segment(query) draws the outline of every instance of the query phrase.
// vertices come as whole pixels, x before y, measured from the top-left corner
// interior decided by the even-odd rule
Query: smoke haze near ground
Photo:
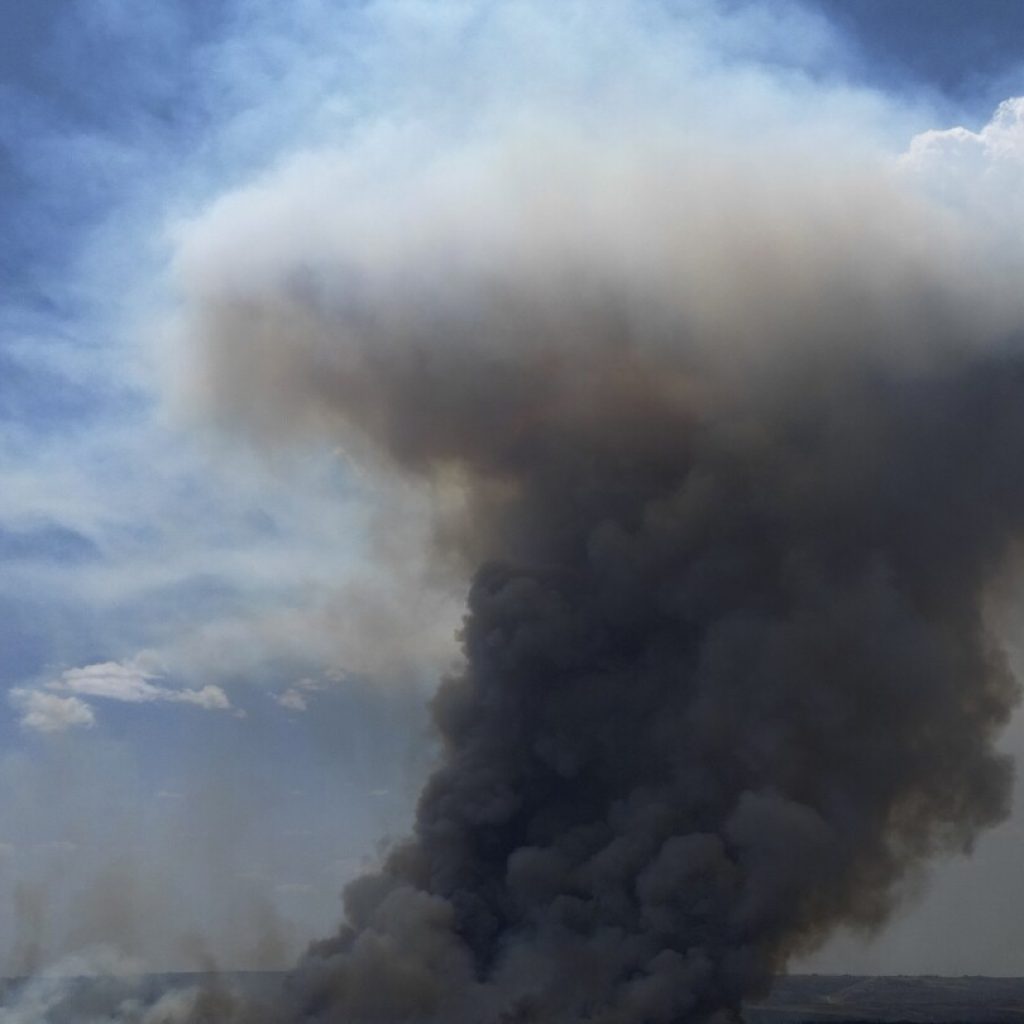
[[[789,128],[808,87],[773,83],[757,126],[732,116],[751,88],[740,74],[704,104],[691,82],[667,92],[629,75],[663,52],[631,21],[623,61],[587,97],[551,102],[536,78],[515,103],[498,73],[484,81],[473,121],[452,132],[449,108],[373,120],[343,148],[305,154],[179,229],[178,272],[184,299],[180,398],[207,417],[272,447],[312,440],[340,445],[372,481],[406,477],[435,498],[434,556],[470,581],[460,667],[433,700],[442,760],[422,793],[412,836],[346,892],[346,923],[305,957],[272,1020],[600,1021],[604,1024],[728,1019],[796,953],[814,949],[839,923],[869,930],[885,923],[929,855],[966,848],[1009,810],[1011,764],[993,746],[1019,695],[986,617],[995,588],[1010,573],[1024,519],[1024,372],[1017,254],[991,226],[987,207],[936,186],[923,145],[889,158],[864,126],[869,101],[829,92]],[[843,112],[848,138],[829,125]]]

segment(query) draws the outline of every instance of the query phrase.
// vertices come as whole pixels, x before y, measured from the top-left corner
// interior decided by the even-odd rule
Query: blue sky
[[[429,562],[419,496],[394,483],[370,493],[347,454],[322,435],[277,445],[220,428],[177,344],[182,264],[221,198],[372,130],[380,140],[403,119],[458,136],[481,81],[509,107],[551,93],[582,103],[608,71],[650,52],[650,82],[626,81],[623,93],[682,78],[709,84],[695,119],[755,126],[807,116],[821,139],[855,136],[860,146],[902,153],[920,133],[960,126],[981,133],[999,102],[1024,93],[1024,7],[1013,0],[820,0],[814,3],[642,3],[636,9],[670,31],[648,52],[648,35],[602,37],[602,19],[585,6],[549,32],[527,3],[519,20],[485,2],[391,3],[127,0],[3,0],[0,63],[0,683],[0,904],[0,974],[37,965],[98,941],[131,946],[155,966],[190,966],[201,948],[230,963],[279,964],[335,920],[335,893],[384,835],[401,832],[431,753],[423,701],[452,658],[463,582]],[[938,870],[930,896],[874,948],[841,943],[819,963],[869,969],[1024,972],[1024,893],[1000,916],[1002,885],[1024,851],[1021,813],[969,862]],[[967,916],[971,947],[920,937],[948,934]],[[104,884],[122,894],[117,914],[91,904]],[[262,953],[237,942],[238,932],[267,934]]]

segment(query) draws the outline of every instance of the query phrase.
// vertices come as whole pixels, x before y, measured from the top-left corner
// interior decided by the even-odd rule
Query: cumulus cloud
[[[899,162],[901,171],[913,185],[965,220],[984,242],[989,251],[995,250],[1008,276],[1018,280],[1024,263],[1020,234],[1024,220],[1024,199],[1019,184],[1024,167],[1024,97],[1013,97],[1001,103],[989,121],[976,131],[961,126],[924,131],[914,137]]]
[[[930,166],[944,176],[968,177],[983,185],[996,174],[1001,167],[1020,166],[1024,161],[1024,97],[1013,97],[1000,104],[991,119],[977,132],[961,126],[928,130],[915,136],[908,149],[905,159],[908,164],[918,166]]]
[[[78,727],[92,727],[95,723],[95,716],[89,705],[76,696],[63,697],[53,693],[25,688],[15,688],[9,692],[10,703],[21,713],[20,724],[24,729],[45,733],[59,733]]]

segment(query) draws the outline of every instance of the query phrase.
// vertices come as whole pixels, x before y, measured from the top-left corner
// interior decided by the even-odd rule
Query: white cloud
[[[915,136],[908,149],[905,159],[907,163],[919,166],[931,163],[941,164],[945,173],[968,172],[976,186],[990,172],[993,165],[1004,164],[1020,165],[1024,160],[1024,97],[1012,97],[1001,103],[988,123],[976,132],[960,126],[942,130],[929,130]]]
[[[222,687],[208,684],[198,688],[175,688],[153,681],[161,678],[147,666],[150,660],[144,654],[135,659],[125,662],[105,662],[69,669],[41,688],[21,687],[9,691],[10,703],[21,712],[21,724],[23,728],[46,733],[62,732],[75,727],[90,727],[95,724],[95,714],[85,698],[132,703],[170,702],[188,704],[208,710],[232,710],[231,702]]]
[[[230,702],[225,692],[221,687],[214,685],[206,685],[201,688],[176,691],[165,690],[159,699],[168,700],[173,700],[192,704],[208,710],[227,710],[231,708]]]
[[[308,702],[304,694],[295,688],[290,688],[276,698],[278,704],[289,710],[299,712],[305,712],[308,707]]]
[[[65,671],[59,681],[48,684],[49,689],[64,692],[68,692],[81,696],[135,703],[165,699],[166,690],[150,682],[155,676],[132,663],[105,662]]]
[[[325,690],[328,684],[324,681],[307,677],[299,680],[283,692],[274,698],[279,705],[291,711],[304,712],[308,709],[309,701],[309,695]],[[328,677],[335,681],[334,677],[337,673],[328,672]]]
[[[923,132],[914,137],[899,162],[901,171],[928,195],[936,199],[949,210],[958,213],[997,253],[997,266],[1012,261],[1008,271],[1017,281],[1022,260],[1020,234],[1024,221],[1024,196],[1020,188],[1021,175],[1024,170],[1024,97],[1012,97],[1001,103],[990,120],[976,132],[962,126]]]
[[[199,688],[176,689],[153,681],[162,678],[145,664],[150,660],[141,656],[126,662],[105,662],[67,670],[58,679],[47,684],[47,690],[84,697],[112,700],[131,703],[160,702],[188,703],[208,710],[226,710],[232,707],[224,689],[215,685],[206,685]]]
[[[93,711],[84,701],[74,696],[63,697],[43,691],[24,688],[17,688],[10,691],[9,698],[14,707],[21,712],[20,724],[23,728],[45,733],[63,732],[76,727],[91,727],[95,722]]]

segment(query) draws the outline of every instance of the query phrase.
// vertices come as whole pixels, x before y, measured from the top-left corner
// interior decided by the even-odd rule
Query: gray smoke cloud
[[[1024,521],[1024,382],[1020,306],[1005,253],[987,242],[976,218],[935,203],[907,167],[852,144],[835,152],[800,133],[728,140],[691,126],[675,105],[668,115],[582,119],[519,110],[459,139],[385,128],[339,152],[304,157],[262,183],[227,198],[182,232],[179,251],[192,401],[216,419],[271,443],[329,437],[373,476],[410,478],[436,498],[435,553],[471,578],[460,642],[465,664],[441,685],[433,704],[442,760],[422,792],[412,836],[345,892],[345,921],[337,935],[314,946],[291,977],[282,1006],[237,1009],[240,1020],[646,1022],[727,1021],[781,969],[840,923],[871,930],[885,922],[923,861],[940,851],[963,850],[1007,813],[1012,770],[992,745],[1019,696],[986,616],[994,586],[1010,572]]]

